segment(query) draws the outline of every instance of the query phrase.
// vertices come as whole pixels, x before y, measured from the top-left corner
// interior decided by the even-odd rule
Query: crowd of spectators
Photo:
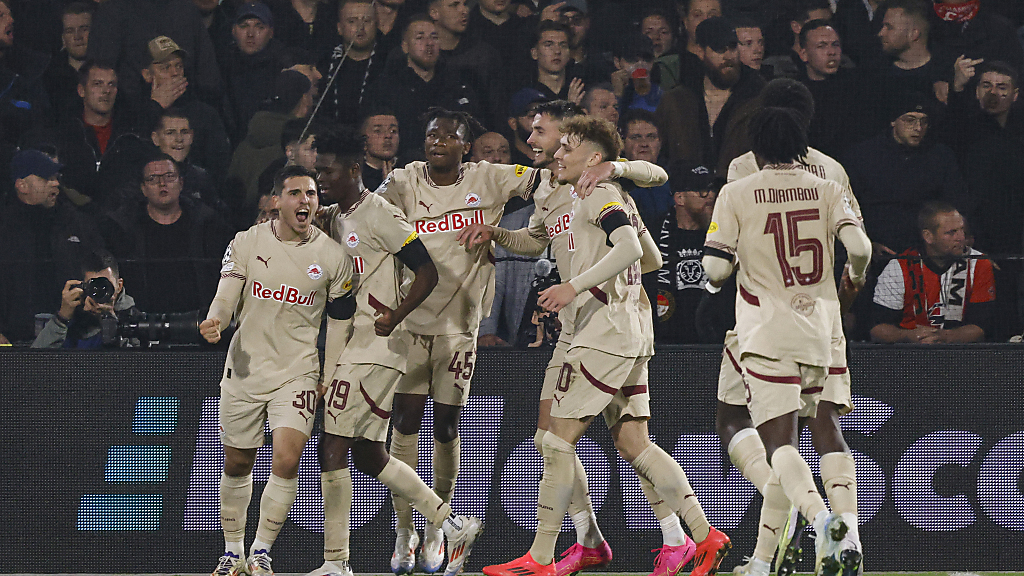
[[[1024,284],[1019,256],[1024,242],[1024,118],[1017,92],[1024,65],[1024,3],[1012,0],[259,0],[0,0],[0,262],[0,344],[88,345],[96,342],[94,325],[63,340],[76,316],[132,307],[161,314],[207,307],[216,286],[218,261],[233,233],[274,215],[270,191],[275,173],[287,164],[317,168],[316,135],[347,128],[365,136],[363,184],[374,190],[394,168],[423,157],[423,112],[435,106],[471,112],[488,131],[476,135],[470,160],[532,165],[531,126],[537,104],[563,98],[621,127],[627,159],[652,161],[670,170],[670,182],[658,188],[627,188],[662,248],[666,268],[644,280],[654,311],[659,343],[721,343],[720,335],[695,321],[705,278],[700,264],[703,240],[717,192],[733,160],[749,151],[747,123],[761,106],[764,87],[775,78],[795,79],[814,97],[808,128],[810,145],[842,163],[874,244],[872,279],[846,322],[852,341],[1004,341],[1021,330]],[[481,344],[523,346],[539,343],[530,296],[550,270],[548,264],[497,250],[497,295],[492,315],[481,325]],[[71,282],[108,276],[118,289],[112,303],[99,306]],[[507,205],[502,226],[519,227],[530,218],[532,202]]]

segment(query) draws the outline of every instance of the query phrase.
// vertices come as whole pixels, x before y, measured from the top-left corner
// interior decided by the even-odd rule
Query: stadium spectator
[[[358,120],[359,109],[363,104],[367,91],[383,70],[387,54],[381,50],[377,41],[376,14],[371,0],[344,0],[338,4],[339,17],[338,30],[341,41],[320,64],[320,69],[326,78],[335,78],[326,91],[326,96],[318,113],[319,118],[354,126]]]
[[[1024,219],[1024,117],[1015,103],[1019,95],[1019,76],[1013,68],[1003,62],[987,61],[977,66],[979,80],[974,90],[968,90],[968,76],[975,67],[969,59],[959,59],[957,76],[950,97],[947,117],[949,121],[946,138],[958,154],[973,204],[968,216],[975,246],[986,252],[996,254],[1012,254],[1019,250],[1024,239],[1021,223]],[[993,327],[992,339],[1003,340],[1011,334],[1019,334],[1021,320],[1016,301],[1021,269],[1020,260],[998,261],[994,276],[1002,294],[996,304],[999,323]]]
[[[21,40],[15,43],[14,26],[16,22],[12,15],[10,0],[0,0],[0,84],[4,87],[0,93],[0,145],[12,150],[22,144],[24,137],[40,126],[52,124],[52,113],[42,77],[45,72],[48,61],[48,55],[23,47]]]
[[[589,116],[590,115],[604,119],[618,126],[619,116],[619,103],[613,91],[613,86],[609,83],[603,83],[592,87],[587,90],[580,104]]]
[[[50,98],[52,109],[60,116],[77,100],[78,72],[86,58],[92,15],[95,9],[93,3],[81,2],[71,2],[64,7],[61,16],[61,31],[62,51],[52,58],[44,77],[45,88]]]
[[[452,74],[458,78],[459,82],[470,87],[480,99],[479,120],[489,127],[500,125],[504,103],[505,81],[498,76],[503,72],[502,59],[491,45],[467,34],[469,19],[469,9],[466,4],[466,0],[430,0],[428,4],[428,13],[435,23],[438,36],[441,57]]]
[[[767,45],[768,56],[763,63],[771,66],[775,77],[786,77],[796,79],[802,76],[805,65],[799,55],[800,51],[800,42],[799,37],[804,25],[813,20],[821,20],[830,21],[833,15],[829,0],[795,0],[790,11],[788,27],[792,34],[788,46]]]
[[[530,35],[531,21],[517,14],[515,10],[516,5],[510,0],[479,0],[470,12],[467,32],[476,40],[486,42],[495,49],[504,62],[504,70],[508,71],[517,69],[528,60],[528,48],[526,44]]]
[[[628,160],[641,160],[660,165],[663,140],[652,113],[645,110],[635,109],[629,111],[624,115],[622,127],[624,147],[623,156]],[[653,187],[639,187],[626,180],[622,185],[635,201],[638,211],[645,222],[657,223],[673,203],[673,194],[669,183]]]
[[[507,123],[510,131],[509,135],[512,146],[511,153],[511,163],[527,166],[532,166],[535,153],[527,141],[532,131],[532,123],[536,113],[536,105],[549,100],[541,91],[531,88],[523,88],[514,93],[510,98]]]
[[[739,57],[741,63],[755,70],[761,71],[765,55],[765,38],[761,24],[752,17],[741,15],[733,18],[736,28]],[[767,80],[771,75],[770,66],[762,74]]]
[[[816,20],[805,23],[799,35],[800,57],[805,64],[803,75],[799,78],[809,89],[814,97],[815,111],[808,133],[809,145],[831,156],[835,156],[852,142],[859,141],[863,128],[862,100],[859,96],[859,78],[853,71],[841,66],[842,54],[841,40],[835,29],[828,20]]]
[[[15,154],[10,165],[11,178],[14,183],[15,194],[7,200],[0,214],[0,265],[11,273],[0,276],[0,344],[30,342],[35,336],[35,313],[52,313],[59,306],[62,288],[66,280],[78,274],[76,264],[83,251],[103,246],[102,240],[91,221],[67,202],[59,201],[59,173],[62,167],[40,151],[28,149]]]
[[[640,20],[640,30],[642,34],[651,40],[652,55],[654,59],[652,69],[652,77],[656,77],[662,89],[670,89],[679,84],[682,73],[681,66],[684,61],[689,65],[688,70],[692,76],[699,76],[701,69],[699,60],[689,53],[680,54],[675,32],[678,28],[676,20],[664,12],[657,10],[647,12]],[[621,69],[616,62],[617,68]]]
[[[540,14],[541,25],[547,20],[564,24],[569,29],[569,56],[572,67],[572,74],[581,78],[585,84],[594,84],[608,81],[608,76],[613,70],[611,62],[604,57],[605,44],[609,44],[608,39],[595,37],[591,34],[591,24],[590,7],[585,0],[569,0],[561,2],[550,3]],[[608,34],[613,38],[616,34]]]
[[[316,145],[316,128],[307,126],[307,120],[303,118],[289,120],[285,125],[281,134],[280,144],[284,152],[284,156],[277,158],[266,165],[258,180],[258,191],[261,197],[273,188],[275,178],[280,170],[287,166],[299,165],[311,171],[315,171],[318,155]]]
[[[946,54],[950,56],[950,60],[961,55],[971,59],[998,60],[1008,63],[1019,75],[1024,67],[1024,51],[1012,24],[988,6],[991,0],[975,2],[964,0],[936,0],[934,5],[933,36],[937,45],[942,46]]]
[[[400,46],[405,29],[411,17],[409,10],[405,6],[405,0],[376,0],[374,4],[377,24],[377,35],[381,53],[388,56],[392,50]]]
[[[733,26],[724,18],[716,17],[705,20],[697,27],[695,35],[704,68],[704,78],[699,92],[687,86],[679,86],[665,93],[655,113],[656,120],[664,139],[671,161],[682,160],[693,165],[703,165],[725,174],[732,159],[748,150],[747,124],[757,105],[757,96],[766,83],[757,73],[740,65],[738,54],[738,40]]]
[[[275,37],[290,48],[298,48],[313,54],[327,54],[337,43],[337,33],[338,13],[334,8],[335,4],[323,2],[319,0],[270,0],[269,5],[275,22]]]
[[[887,57],[892,59],[870,71],[865,79],[867,86],[866,92],[872,94],[875,105],[871,115],[876,121],[873,127],[884,128],[885,112],[892,104],[892,100],[900,94],[910,92],[932,95],[939,101],[945,102],[948,96],[948,69],[934,56],[929,48],[930,26],[929,14],[931,10],[926,0],[890,0],[886,5],[885,13],[878,36],[881,42],[881,49]]]
[[[222,56],[221,63],[225,93],[224,117],[227,128],[233,142],[239,142],[244,137],[250,119],[259,109],[264,100],[272,96],[275,79],[282,69],[286,67],[282,44],[274,38],[274,22],[268,7],[261,2],[249,2],[239,8],[231,26],[231,44]]]
[[[476,112],[479,106],[476,93],[468,86],[459,82],[457,77],[440,60],[439,35],[435,24],[428,14],[419,14],[410,17],[403,33],[401,44],[401,54],[390,58],[384,71],[370,90],[370,96],[363,99],[365,103],[371,103],[375,106],[386,106],[393,110],[399,122],[401,153],[403,159],[416,159],[423,157],[421,116],[431,107],[438,106]]]
[[[916,245],[919,239],[916,215],[924,203],[935,200],[944,200],[955,205],[964,201],[966,188],[955,158],[949,148],[929,138],[930,124],[934,115],[925,96],[909,94],[905,96],[901,105],[892,107],[889,129],[849,149],[842,161],[861,207],[865,226],[874,244],[873,253],[876,259],[890,257]]]
[[[669,184],[675,204],[651,221],[652,233],[659,245],[664,266],[655,274],[653,294],[656,342],[668,344],[688,344],[701,343],[695,320],[697,307],[701,300],[707,280],[701,263],[704,253],[704,243],[716,197],[713,174],[705,167],[699,166],[691,168],[676,162],[671,169]]]
[[[88,61],[79,70],[80,81],[77,87],[80,103],[77,108],[68,110],[69,115],[63,118],[57,129],[57,145],[64,167],[62,171],[64,183],[92,199],[97,204],[115,208],[120,200],[117,192],[123,172],[115,168],[114,151],[119,140],[131,141],[131,147],[138,150],[141,142],[134,133],[135,121],[119,92],[119,79],[111,66]]]
[[[570,40],[571,32],[567,25],[551,20],[542,20],[537,29],[534,43],[530,53],[535,63],[531,78],[526,82],[526,86],[541,92],[547,100],[564,99],[579,104],[582,99],[585,88],[584,83],[572,61]]]
[[[930,202],[923,207],[918,216],[921,246],[904,252],[899,259],[891,260],[880,276],[874,294],[875,325],[871,331],[872,340],[893,343],[898,342],[923,344],[977,342],[984,340],[992,322],[992,306],[997,294],[990,260],[979,258],[982,253],[966,246],[964,219],[952,205],[944,202]]]
[[[220,105],[221,79],[212,43],[202,20],[202,15],[192,0],[106,0],[98,5],[92,21],[87,53],[89,58],[113,64],[122,82],[121,89],[124,96],[131,100],[146,98],[150,92],[137,72],[150,66],[152,53],[146,49],[154,38],[163,36],[171,39],[188,57],[183,60],[182,77],[188,78],[196,97],[211,105]]]
[[[366,149],[362,170],[363,185],[368,189],[375,191],[395,166],[400,142],[399,135],[399,127],[397,118],[390,110],[379,109],[370,113],[364,120],[362,124],[362,134],[365,139]]]
[[[696,30],[701,23],[710,18],[719,17],[723,14],[720,0],[680,0],[677,4],[682,20],[682,26],[685,33],[686,51],[702,60],[703,58],[704,47],[698,42]]]
[[[883,59],[878,35],[883,21],[882,16],[888,7],[887,0],[863,0],[859,2],[835,2],[834,7],[834,24],[844,43],[844,51],[847,57],[858,67],[879,64]]]
[[[231,231],[212,209],[181,194],[182,182],[179,170],[172,157],[155,152],[150,161],[145,163],[141,172],[143,201],[124,205],[101,222],[101,230],[112,252],[122,263],[122,276],[133,289],[140,309],[157,313],[193,311],[204,307],[213,297],[218,279],[219,260],[231,236]],[[130,266],[125,259],[133,260]]]
[[[493,164],[511,164],[511,155],[509,141],[503,136],[496,132],[487,132],[477,138],[473,143],[471,161],[477,162],[482,161],[487,161]]]
[[[196,201],[200,201],[220,211],[227,212],[220,199],[216,184],[207,171],[190,161],[190,154],[194,136],[188,117],[179,111],[172,108],[165,111],[151,133],[151,141],[160,151],[174,159],[182,176],[182,193]]]
[[[110,253],[103,250],[95,250],[84,254],[80,268],[81,275],[67,281],[63,288],[59,310],[45,324],[30,346],[34,348],[98,348],[103,345],[102,320],[116,322],[116,315],[130,311],[135,307],[133,298],[125,291],[123,281],[120,277],[117,261]],[[112,293],[104,297],[97,293],[98,301],[84,292],[86,284],[104,281],[110,282]]]
[[[313,104],[310,92],[311,83],[304,74],[293,70],[286,70],[279,73],[275,82],[275,92],[267,108],[256,113],[250,121],[246,137],[235,150],[228,173],[228,189],[232,206],[243,219],[251,220],[248,213],[255,207],[259,194],[259,177],[271,162],[285,155],[280,140],[285,125],[289,120],[307,117]]]
[[[664,70],[657,69],[658,61],[654,56],[655,50],[653,42],[645,35],[637,33],[623,35],[613,51],[613,61],[616,71],[611,74],[611,89],[618,98],[620,112],[634,108],[639,108],[653,112],[658,106],[664,93],[662,86],[656,78],[665,78]]]
[[[187,115],[195,131],[193,156],[196,163],[205,168],[218,181],[223,178],[231,157],[231,148],[224,125],[218,112],[210,105],[199,99],[193,90],[186,74],[189,53],[184,50],[172,39],[166,36],[152,38],[145,49],[148,59],[147,65],[141,68],[141,76],[147,86],[148,94],[140,107],[142,116],[140,123],[148,127],[155,126],[163,110],[173,106]]]

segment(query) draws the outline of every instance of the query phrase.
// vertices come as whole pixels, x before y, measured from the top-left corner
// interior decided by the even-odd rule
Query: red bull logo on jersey
[[[558,217],[554,225],[546,226],[547,234],[550,240],[563,233],[567,232],[573,217],[573,213],[569,212]]]
[[[254,281],[252,287],[252,296],[258,299],[265,300],[273,300],[284,303],[291,304],[296,304],[302,306],[313,306],[315,297],[316,290],[311,291],[308,295],[301,295],[299,289],[283,284],[276,291],[269,288],[265,288],[259,281]]]
[[[482,210],[476,210],[471,213],[452,213],[446,214],[441,218],[429,220],[418,220],[414,222],[415,231],[421,235],[442,232],[458,231],[472,224],[484,224],[484,214]]]

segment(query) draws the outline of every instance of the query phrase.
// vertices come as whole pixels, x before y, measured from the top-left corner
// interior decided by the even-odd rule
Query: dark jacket
[[[3,51],[0,55],[0,143],[10,146],[22,145],[26,136],[43,128],[53,125],[54,121],[52,108],[44,86],[43,75],[49,63],[49,55],[21,48],[16,45]]]
[[[93,222],[67,203],[60,202],[52,209],[27,205],[14,198],[9,198],[0,211],[0,266],[9,272],[0,276],[0,332],[12,342],[30,342],[34,337],[34,315],[38,313],[52,313],[59,308],[63,286],[67,280],[79,277],[78,264],[82,252],[104,246]]]
[[[952,81],[953,73],[952,65],[956,58],[962,55],[972,59],[983,58],[988,61],[1000,60],[1006,62],[1017,69],[1020,74],[1024,69],[1024,52],[1013,25],[1002,16],[986,8],[982,1],[980,10],[972,20],[966,23],[940,21],[937,17],[933,17],[931,41],[934,45],[942,47],[942,55],[947,62],[948,80]]]
[[[814,98],[815,109],[808,133],[808,141],[809,145],[830,156],[837,157],[848,147],[871,136],[871,132],[864,131],[870,123],[870,117],[863,109],[862,104],[868,96],[861,96],[862,90],[859,73],[845,68],[840,68],[838,72],[820,81],[810,80],[805,71],[800,80],[807,86]]]
[[[232,157],[226,185],[227,196],[225,200],[237,210],[248,210],[256,206],[258,198],[258,181],[261,174],[272,161],[286,156],[280,142],[284,125],[293,118],[290,114],[267,111],[261,111],[256,113],[250,121],[246,137],[237,147]]]
[[[354,126],[358,121],[360,108],[367,100],[369,90],[383,72],[388,54],[380,50],[382,44],[378,41],[368,59],[358,61],[343,57],[346,48],[343,43],[338,45],[320,62],[319,69],[324,78],[328,79],[335,76],[334,82],[324,90],[326,94],[317,115],[318,121],[330,121]],[[335,68],[342,66],[335,75]]]
[[[82,118],[82,107],[79,101],[76,114],[67,116],[61,121],[57,131],[57,146],[61,162],[64,166],[62,173],[62,183],[92,198],[95,203],[116,207],[120,200],[112,191],[127,180],[138,180],[132,172],[135,166],[127,165],[115,166],[111,159],[131,141],[133,146],[142,147],[145,141],[136,133],[134,120],[124,106],[116,105],[112,120],[112,132],[105,151],[101,152],[94,130],[86,125]]]
[[[224,116],[226,127],[232,141],[238,143],[244,138],[250,119],[260,109],[263,102],[272,96],[277,77],[285,66],[283,47],[276,39],[272,39],[262,51],[252,55],[243,54],[236,45],[232,45],[221,64],[225,94]]]
[[[222,182],[231,159],[231,147],[224,124],[220,115],[214,107],[195,97],[190,89],[171,105],[186,115],[194,135],[190,156],[199,165],[206,169],[216,181]],[[147,87],[147,97],[139,104],[140,116],[140,133],[147,137],[156,125],[163,111],[162,107],[148,96],[149,92]]]
[[[966,187],[952,152],[945,145],[926,142],[915,148],[904,147],[894,140],[890,129],[849,149],[842,161],[861,207],[866,230],[872,241],[881,243],[898,253],[918,243],[917,214],[923,203],[933,200],[945,200],[959,206],[966,203]]]
[[[708,115],[703,92],[697,92],[686,86],[678,86],[664,94],[655,114],[670,160],[683,160],[692,165],[703,165],[715,168],[719,174],[725,174],[732,159],[750,150],[747,128],[750,119],[759,107],[759,95],[766,83],[762,77],[746,66],[741,66],[741,76],[715,122],[713,131],[709,126]]]
[[[162,35],[172,38],[188,55],[184,60],[186,74],[192,90],[208,103],[219,104],[221,91],[220,75],[213,46],[199,10],[191,0],[109,0],[99,5],[93,17],[88,46],[88,56],[93,59],[114,64],[118,73],[119,87],[126,97],[135,99],[149,94],[139,71],[151,63],[147,44],[154,38]]]
[[[147,246],[144,227],[149,219],[145,200],[123,206],[102,221],[100,228],[112,253],[122,264],[122,275],[126,284],[131,285],[141,308],[147,311],[164,311],[159,303],[152,302],[151,294],[157,289],[148,278],[151,268],[162,264],[145,261],[154,257],[153,247]],[[177,264],[182,275],[194,280],[194,288],[200,296],[199,300],[208,304],[215,292],[218,281],[219,260],[231,238],[231,231],[220,217],[210,208],[183,195],[180,199],[182,214],[180,218],[188,223],[188,236],[187,255],[192,261],[187,264]]]
[[[289,0],[268,0],[266,3],[272,12],[274,20],[274,37],[287,46],[304,50],[315,57],[323,55],[339,42],[339,37],[337,32],[338,10],[336,1],[320,2],[313,24],[306,23],[296,11]]]

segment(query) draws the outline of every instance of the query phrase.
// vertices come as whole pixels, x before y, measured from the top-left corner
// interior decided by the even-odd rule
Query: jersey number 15
[[[797,283],[803,286],[816,284],[822,280],[824,248],[821,241],[815,238],[799,238],[798,224],[803,221],[813,221],[821,219],[817,208],[781,213],[770,213],[767,218],[764,234],[773,234],[776,255],[780,266],[785,286],[790,287]],[[789,263],[788,258],[798,258],[801,253],[810,251],[813,263],[810,272],[804,272],[802,268],[793,268]]]

